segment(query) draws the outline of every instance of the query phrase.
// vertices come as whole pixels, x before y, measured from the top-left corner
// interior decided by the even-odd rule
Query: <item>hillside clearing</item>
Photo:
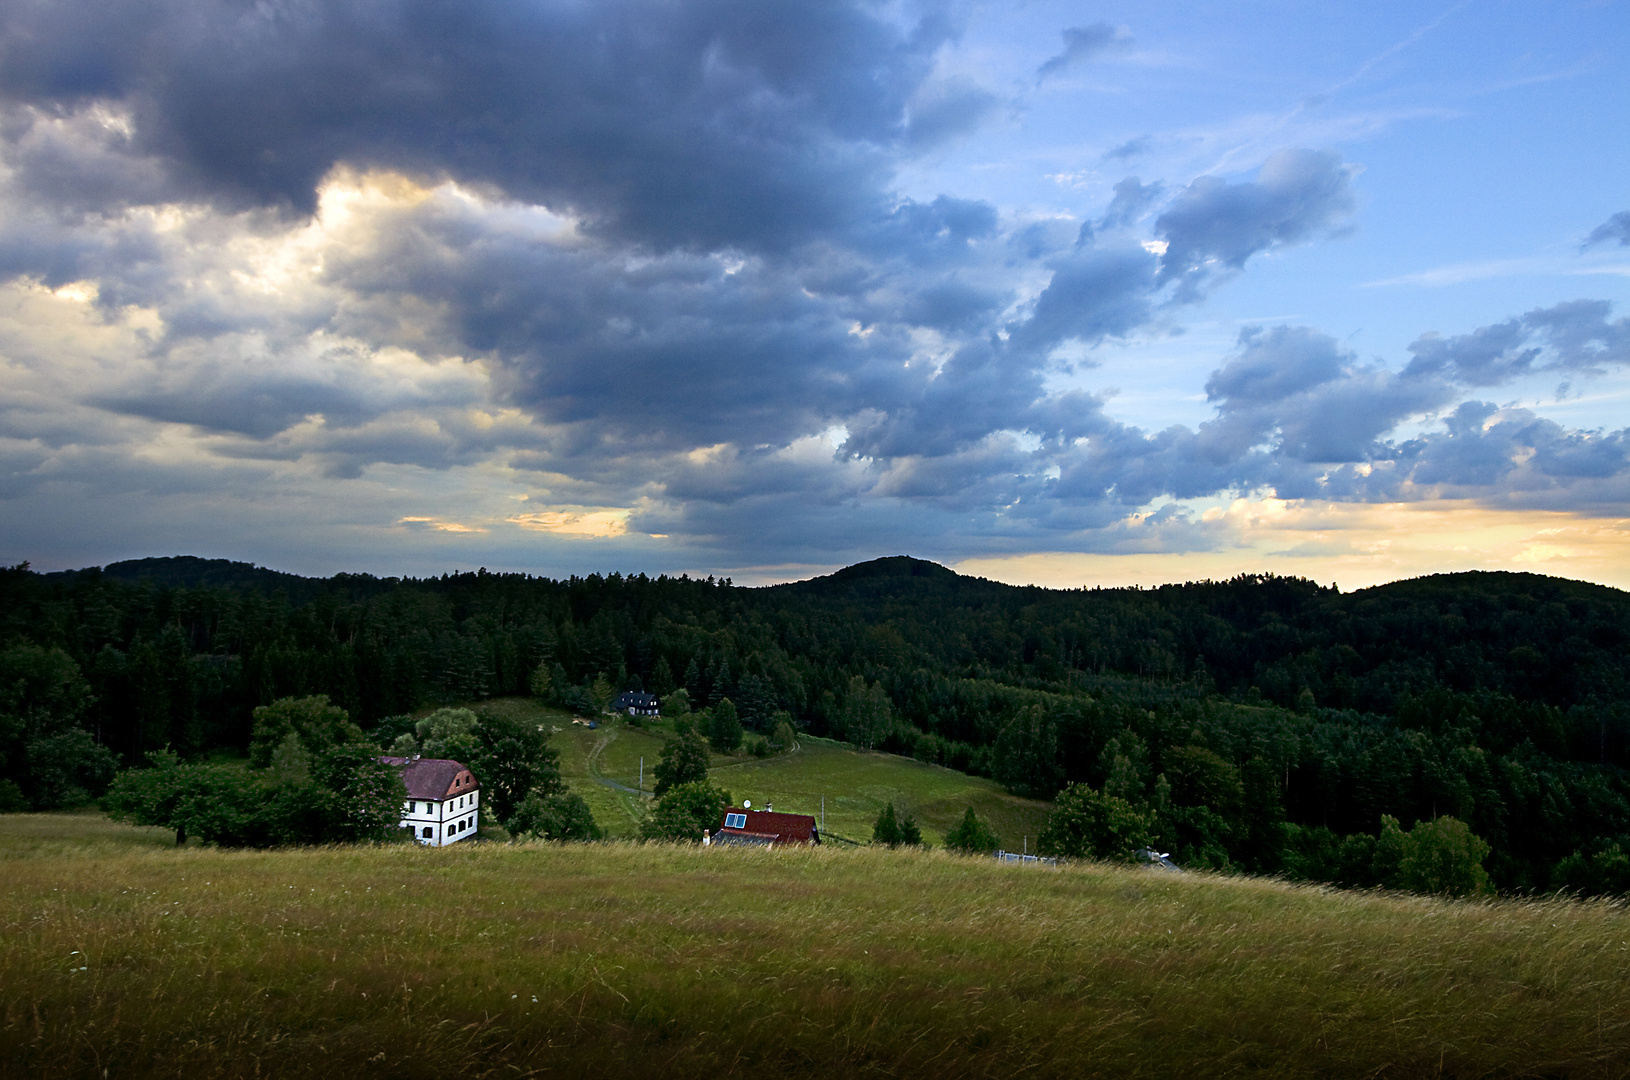
[[[811,1076],[1213,1076],[1622,1075],[1630,1061],[1630,920],[1622,906],[1568,901],[1460,903],[1088,865],[1049,870],[929,853],[842,849],[722,850],[632,844],[395,846],[247,852],[163,848],[150,833],[108,825],[96,815],[0,816],[0,1061],[16,1076],[336,1075]]]
[[[824,807],[827,833],[866,842],[879,812],[890,800],[914,813],[928,842],[938,845],[971,805],[1013,851],[1023,849],[1027,836],[1031,850],[1051,804],[1011,796],[993,781],[891,754],[860,752],[840,742],[802,735],[794,752],[759,759],[747,754],[713,755],[710,779],[738,800],[751,799],[757,807],[773,801],[779,811],[821,816]],[[642,802],[638,796],[641,757],[644,761],[644,791],[654,786],[654,770],[664,745],[673,735],[672,720],[646,721],[636,726],[618,718],[603,717],[594,731],[573,722],[570,715],[524,698],[505,698],[470,705],[561,729],[550,739],[559,754],[562,777],[589,805],[598,825],[611,837],[636,837]]]

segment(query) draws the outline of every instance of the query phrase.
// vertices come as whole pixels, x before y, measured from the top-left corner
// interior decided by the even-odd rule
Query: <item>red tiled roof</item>
[[[730,807],[726,814],[744,814],[747,818],[745,829],[728,828],[721,823],[716,832],[721,836],[759,836],[774,837],[777,844],[820,844],[816,818],[807,815],[787,814]]]
[[[402,768],[404,784],[409,798],[425,800],[440,800],[478,790],[480,786],[470,771],[461,763],[448,759],[409,758],[384,756],[379,759],[384,763]]]

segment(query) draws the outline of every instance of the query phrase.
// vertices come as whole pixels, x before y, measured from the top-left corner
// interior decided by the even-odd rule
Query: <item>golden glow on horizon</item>
[[[1507,570],[1540,573],[1630,589],[1630,519],[1594,518],[1563,512],[1493,509],[1462,501],[1373,505],[1243,499],[1203,515],[1204,523],[1226,526],[1215,550],[1183,552],[1144,551],[1110,554],[1060,552],[974,558],[951,564],[958,572],[1013,583],[1057,587],[1153,585],[1265,572],[1304,577],[1350,590],[1428,574],[1472,570]]]

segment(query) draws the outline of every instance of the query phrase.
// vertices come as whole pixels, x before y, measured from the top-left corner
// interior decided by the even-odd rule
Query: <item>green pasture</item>
[[[859,751],[837,742],[802,735],[794,752],[762,759],[738,758],[717,760],[710,773],[712,781],[740,800],[748,797],[757,808],[773,801],[776,811],[821,815],[823,802],[828,833],[865,842],[881,809],[891,801],[911,812],[921,825],[925,840],[937,846],[970,807],[995,830],[1005,846],[1020,851],[1027,835],[1031,852],[1051,804],[1009,796],[996,782],[894,755]]]
[[[929,852],[829,846],[768,851],[622,843],[584,845],[464,843],[436,850],[409,844],[261,851],[172,848],[163,833],[114,825],[95,814],[0,816],[0,1075],[35,1078],[568,1076],[573,1077],[1216,1077],[1623,1076],[1630,1068],[1630,917],[1622,906],[1566,900],[1458,902],[1086,864],[1049,869]]]
[[[1032,851],[1050,804],[1013,797],[992,781],[890,754],[860,752],[844,744],[805,735],[793,751],[760,759],[747,754],[714,755],[710,778],[738,801],[750,798],[756,808],[773,802],[778,811],[821,816],[824,808],[827,834],[865,842],[882,807],[891,801],[915,814],[926,840],[937,846],[971,806],[1011,850],[1022,850],[1027,840]],[[586,799],[600,827],[613,837],[636,837],[642,801],[628,789],[640,788],[640,761],[644,758],[644,791],[654,785],[654,769],[665,743],[674,736],[671,719],[636,723],[605,717],[594,731],[574,722],[570,715],[519,697],[479,703],[479,708],[503,712],[556,730],[550,742],[560,755],[561,772],[569,787]]]

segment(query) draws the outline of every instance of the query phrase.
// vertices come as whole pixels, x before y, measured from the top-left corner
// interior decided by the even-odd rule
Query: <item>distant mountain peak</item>
[[[881,578],[926,578],[940,580],[951,580],[960,576],[949,568],[934,562],[904,555],[880,558],[852,565],[830,575],[832,580],[847,581]]]

